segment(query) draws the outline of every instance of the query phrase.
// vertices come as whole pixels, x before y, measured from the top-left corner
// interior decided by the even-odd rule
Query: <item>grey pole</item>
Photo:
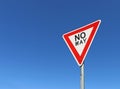
[[[81,71],[80,80],[80,89],[85,89],[84,78],[84,64],[82,64],[80,69],[81,69],[80,73]]]

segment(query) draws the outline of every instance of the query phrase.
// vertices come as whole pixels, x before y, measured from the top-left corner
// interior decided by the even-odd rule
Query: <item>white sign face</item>
[[[81,55],[86,44],[86,42],[87,42],[91,32],[92,32],[93,27],[92,27],[88,29],[86,29],[86,30],[75,34],[71,36],[69,36],[69,38],[77,51],[79,54],[80,55]]]
[[[79,66],[81,66],[83,63],[87,53],[93,40],[96,33],[101,22],[101,20],[98,20],[94,22],[82,27],[72,31],[64,34],[63,37],[63,38],[65,41],[68,47],[73,55]]]

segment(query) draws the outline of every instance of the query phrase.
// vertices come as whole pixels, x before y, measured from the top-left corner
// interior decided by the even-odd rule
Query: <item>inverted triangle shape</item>
[[[98,20],[94,22],[84,26],[80,28],[74,30],[67,33],[63,34],[63,38],[65,41],[68,47],[73,55],[79,66],[81,66],[83,63],[87,53],[90,47],[96,33],[101,22],[101,20]],[[78,43],[77,47],[75,43],[76,42],[77,42],[76,40],[75,42],[75,35],[76,36],[86,37],[86,39],[83,39],[82,41],[82,39],[78,41],[79,42]],[[81,33],[85,33],[85,35],[83,34]]]

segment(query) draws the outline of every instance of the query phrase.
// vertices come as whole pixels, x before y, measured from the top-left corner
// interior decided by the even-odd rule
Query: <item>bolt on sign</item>
[[[79,66],[81,66],[83,63],[86,55],[88,51],[93,40],[96,33],[101,22],[101,20],[98,20],[89,24],[74,30],[67,33],[63,34],[63,38],[65,41],[68,47],[73,55]]]

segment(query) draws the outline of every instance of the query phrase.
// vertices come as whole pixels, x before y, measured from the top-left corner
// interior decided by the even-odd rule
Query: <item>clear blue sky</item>
[[[120,38],[120,0],[1,0],[0,3],[0,89],[80,89],[80,69],[62,38],[62,35],[67,32],[90,23],[96,20],[101,19],[102,22],[85,60],[85,89],[120,89]]]

